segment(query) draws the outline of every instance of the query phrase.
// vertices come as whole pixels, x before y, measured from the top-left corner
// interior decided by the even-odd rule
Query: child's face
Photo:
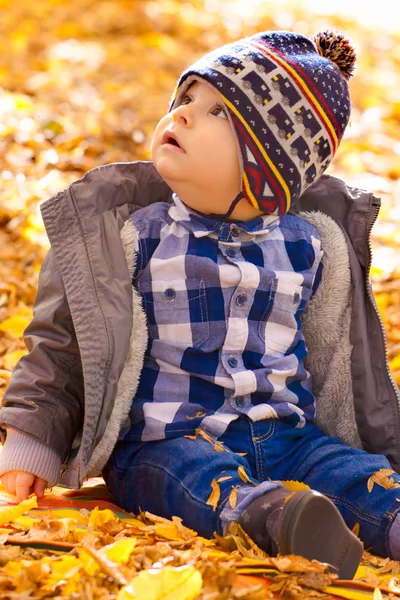
[[[241,189],[241,179],[238,146],[227,116],[227,109],[217,91],[206,83],[195,81],[189,88],[182,100],[182,104],[162,118],[156,128],[151,146],[152,158],[157,170],[173,191],[190,207],[201,212],[221,214],[226,213],[234,199]],[[243,198],[230,217],[246,220],[254,217],[261,213],[248,204]],[[174,135],[180,147],[167,142],[169,134]]]

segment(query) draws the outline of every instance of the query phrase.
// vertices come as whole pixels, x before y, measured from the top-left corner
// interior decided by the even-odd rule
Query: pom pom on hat
[[[354,73],[356,58],[356,53],[354,48],[349,41],[342,34],[329,30],[325,30],[314,35],[313,40],[317,47],[319,54],[337,65],[343,76],[346,80],[350,79]]]

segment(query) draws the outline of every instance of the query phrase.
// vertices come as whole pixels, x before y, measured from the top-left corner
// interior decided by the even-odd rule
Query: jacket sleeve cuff
[[[28,472],[46,480],[49,488],[56,485],[60,477],[61,459],[55,451],[28,435],[19,432],[14,429],[7,428],[7,435],[5,443],[2,449],[0,449],[0,476],[9,471],[15,470]]]

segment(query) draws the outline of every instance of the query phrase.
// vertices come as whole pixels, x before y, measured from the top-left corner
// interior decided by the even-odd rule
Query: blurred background
[[[212,48],[264,29],[285,29],[310,34],[325,28],[339,29],[353,41],[358,53],[358,68],[350,84],[353,106],[352,119],[337,155],[328,172],[345,179],[347,183],[370,190],[382,198],[381,214],[373,232],[374,257],[371,275],[378,305],[387,334],[390,367],[396,380],[400,382],[400,5],[390,0],[371,1],[339,0],[322,3],[315,0],[236,0],[156,1],[134,0],[0,0],[0,396],[4,393],[12,368],[25,350],[21,334],[31,318],[40,265],[48,246],[39,211],[39,203],[66,186],[92,168],[106,163],[150,158],[149,150],[152,133],[156,123],[165,113],[178,76],[186,66]]]

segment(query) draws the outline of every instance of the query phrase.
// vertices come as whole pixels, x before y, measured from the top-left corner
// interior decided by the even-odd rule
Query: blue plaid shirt
[[[307,350],[301,328],[300,317],[320,278],[322,253],[318,230],[299,217],[287,214],[282,217],[266,215],[247,222],[230,223],[203,217],[191,210],[174,194],[174,204],[157,203],[133,213],[131,219],[138,233],[137,260],[132,282],[141,296],[147,317],[149,340],[139,384],[128,418],[121,431],[120,438],[147,441],[192,434],[199,427],[216,438],[223,434],[230,422],[243,414],[253,420],[285,418],[294,421],[299,428],[315,416],[315,399],[312,392],[310,375],[303,365]]]

